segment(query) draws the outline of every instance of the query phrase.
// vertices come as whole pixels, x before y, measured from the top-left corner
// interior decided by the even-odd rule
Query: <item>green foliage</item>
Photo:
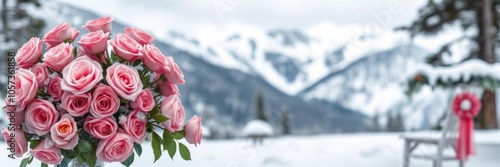
[[[183,138],[184,138],[185,132],[183,131],[179,131],[181,132],[175,132],[171,133],[172,137],[177,140],[179,140]]]
[[[134,152],[132,152],[132,154],[124,161],[120,163],[127,167],[129,167],[134,161]]]
[[[77,149],[73,150],[63,150],[65,149],[61,150],[62,155],[66,158],[71,159],[73,159],[77,157],[79,153],[75,150]]]
[[[181,157],[185,160],[191,160],[191,157],[189,149],[183,144],[181,143],[179,143],[179,151],[181,155]]]
[[[151,110],[149,114],[150,116],[151,117],[158,114],[160,111],[160,109],[158,105],[155,105],[152,110]]]
[[[34,149],[41,141],[41,139],[37,140],[31,140],[30,143],[29,147],[30,149]]]
[[[92,145],[89,141],[83,140],[79,140],[78,146],[78,150],[82,153],[86,153],[92,150]]]
[[[172,160],[174,156],[175,155],[177,147],[177,145],[174,140],[174,143],[170,146],[168,148],[168,153],[171,158]]]
[[[21,160],[20,167],[25,167],[33,161],[33,157],[34,157],[31,153],[31,155]]]
[[[163,150],[169,150],[169,148],[174,146],[175,144],[174,138],[173,137],[168,131],[164,131],[163,134]]]
[[[161,123],[169,120],[170,119],[165,116],[161,114],[157,114],[152,116],[155,121],[159,123]]]
[[[28,158],[25,158],[21,160],[20,167],[26,167],[28,163]]]
[[[489,90],[495,90],[499,88],[500,88],[500,80],[497,80],[493,78],[486,76],[473,76],[469,78],[471,79],[466,80],[462,77],[456,80],[444,80],[438,79],[434,85],[431,85],[430,84],[427,76],[419,74],[421,76],[418,80],[416,76],[414,79],[408,81],[406,95],[410,97],[421,89],[422,86],[430,85],[434,88],[436,87],[443,88],[453,88],[458,86],[459,85],[473,85]]]
[[[152,132],[152,140],[151,145],[153,150],[154,158],[154,162],[155,162],[161,157],[162,153],[161,147],[162,143],[162,139],[161,138],[156,132]]]
[[[140,144],[134,143],[134,147],[135,151],[138,155],[140,157],[142,153],[142,146]]]
[[[68,167],[69,163],[70,163],[70,159],[69,159],[65,157],[64,157],[61,162],[60,164],[54,166],[59,167]]]

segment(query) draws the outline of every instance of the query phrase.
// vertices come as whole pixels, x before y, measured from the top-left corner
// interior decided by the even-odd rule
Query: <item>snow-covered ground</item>
[[[226,167],[242,167],[277,166],[295,167],[312,166],[319,167],[323,166],[334,167],[401,167],[402,159],[403,142],[399,137],[400,133],[376,133],[372,134],[362,133],[357,134],[337,134],[303,137],[298,137],[294,136],[273,138],[265,141],[263,146],[252,147],[249,140],[242,139],[230,140],[204,140],[199,147],[189,146],[192,154],[193,161],[183,161],[178,155],[173,162],[168,156],[164,156],[157,163],[153,164],[153,156],[148,142],[143,144],[143,156],[135,158],[135,163],[131,166],[176,166],[205,167],[209,166]],[[477,155],[471,157],[466,166],[469,167],[494,167],[500,165],[500,160],[497,155],[500,151],[500,131],[476,131]],[[0,149],[0,159],[3,166],[17,166],[21,159],[13,160],[10,159],[6,160],[7,149]],[[427,167],[431,166],[431,162],[427,161],[411,159],[411,167]],[[432,154],[432,147],[421,149],[415,152],[419,154]],[[458,165],[455,161],[443,163],[445,167],[454,167]],[[119,163],[106,164],[107,167],[123,166]],[[31,166],[37,166],[41,163],[35,161]],[[5,148],[5,143],[0,143],[0,148]]]

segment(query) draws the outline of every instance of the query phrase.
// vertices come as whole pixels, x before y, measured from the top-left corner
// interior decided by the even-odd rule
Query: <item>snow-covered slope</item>
[[[410,45],[399,47],[367,56],[351,64],[342,70],[331,74],[315,84],[301,92],[298,96],[309,102],[327,106],[332,103],[337,104],[355,111],[358,111],[370,116],[378,114],[383,118],[401,112],[406,120],[407,129],[426,129],[435,124],[446,110],[449,102],[450,91],[437,89],[433,91],[427,88],[421,91],[410,99],[405,95],[406,85],[408,79],[408,75],[414,73],[414,69],[424,63],[424,59],[428,54],[426,51],[415,46]]]

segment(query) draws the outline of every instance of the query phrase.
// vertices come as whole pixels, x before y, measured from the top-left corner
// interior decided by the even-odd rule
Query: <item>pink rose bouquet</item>
[[[120,162],[127,167],[133,163],[135,155],[141,156],[144,141],[151,142],[155,163],[165,150],[172,158],[178,151],[183,159],[190,160],[190,151],[180,140],[184,138],[187,143],[197,146],[202,142],[201,118],[195,116],[185,123],[186,115],[180,99],[180,93],[176,84],[185,84],[183,73],[172,57],[165,56],[153,43],[154,39],[151,35],[137,28],[127,27],[124,32],[111,36],[112,17],[101,17],[86,23],[83,27],[89,31],[76,41],[80,32],[69,23],[63,23],[53,28],[42,38],[33,37],[19,49],[16,55],[16,74],[8,79],[15,89],[15,101],[7,101],[8,106],[4,107],[10,112],[9,117],[16,121],[7,127],[3,127],[1,132],[12,154],[10,158],[27,156],[21,162],[22,167],[32,162],[33,158],[40,160],[43,166],[50,164],[67,164],[72,161],[93,166],[98,162]]]

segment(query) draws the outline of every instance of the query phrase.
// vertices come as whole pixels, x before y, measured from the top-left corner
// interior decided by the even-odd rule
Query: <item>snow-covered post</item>
[[[244,128],[243,132],[243,136],[247,137],[252,139],[252,143],[255,145],[259,145],[258,144],[262,145],[263,143],[263,139],[267,137],[269,137],[273,135],[273,130],[272,126],[268,123],[264,121],[257,119],[256,120],[252,120],[248,122]]]

